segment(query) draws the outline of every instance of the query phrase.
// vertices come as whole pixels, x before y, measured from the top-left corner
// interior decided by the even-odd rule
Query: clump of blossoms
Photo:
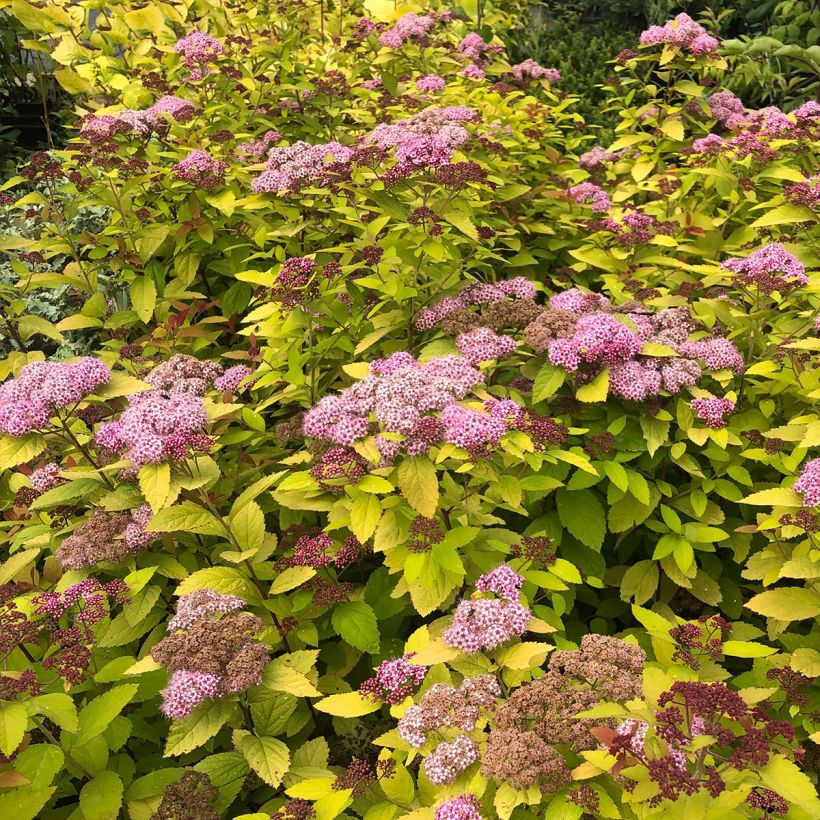
[[[704,28],[685,13],[680,13],[672,20],[668,21],[662,26],[652,25],[640,35],[640,44],[652,46],[668,44],[697,55],[711,54],[719,48],[720,42],[708,33]]]
[[[467,735],[460,735],[450,742],[446,741],[439,743],[432,753],[425,758],[423,765],[424,771],[431,784],[436,785],[445,785],[452,782],[471,765],[480,759],[478,744]]]
[[[573,288],[551,297],[549,309],[525,329],[525,339],[540,353],[546,353],[551,363],[577,375],[582,383],[590,380],[605,368],[609,368],[609,389],[615,395],[640,402],[664,390],[673,394],[696,384],[702,375],[701,358],[709,370],[729,368],[738,372],[743,369],[743,359],[730,341],[720,338],[704,338],[688,341],[697,329],[688,311],[682,308],[669,308],[654,314],[635,304],[626,306],[620,310],[601,295],[587,293]],[[662,345],[674,351],[674,356],[656,357],[640,353],[646,344]]]
[[[631,248],[646,244],[659,234],[667,235],[673,232],[676,226],[675,222],[660,222],[653,217],[637,211],[626,212],[620,219],[609,217],[589,223],[592,229],[604,231],[609,234],[616,243],[627,248]]]
[[[733,413],[735,406],[734,402],[730,400],[722,398],[697,398],[690,401],[690,407],[694,411],[698,418],[705,422],[710,428],[722,428],[726,426],[727,422],[727,417]]]
[[[712,116],[725,126],[731,128],[746,125],[749,121],[746,116],[745,108],[741,100],[730,91],[721,91],[709,96],[708,105]]]
[[[412,695],[414,686],[418,686],[423,682],[427,668],[409,663],[415,653],[408,653],[403,656],[382,662],[377,670],[375,676],[364,681],[360,687],[360,691],[367,694],[376,700],[392,705],[400,703],[406,698]]]
[[[672,800],[704,789],[714,798],[726,789],[724,776],[731,769],[742,771],[764,767],[773,754],[798,754],[793,747],[794,729],[788,721],[771,718],[762,706],[747,704],[740,695],[721,682],[678,681],[659,697],[654,728],[644,722],[630,719],[616,729],[599,735],[622,766],[643,765],[660,793],[650,800],[650,805],[658,805],[663,798]],[[697,738],[706,736],[715,739],[693,752],[685,750]],[[663,745],[649,745],[650,732]]]
[[[777,243],[771,243],[754,252],[747,257],[730,259],[723,262],[722,267],[735,272],[734,281],[746,287],[753,287],[767,294],[777,291],[783,295],[794,289],[807,285],[809,280],[804,265],[781,245]]]
[[[461,40],[458,46],[458,52],[475,63],[480,63],[485,59],[485,55],[487,51],[491,50],[492,46],[485,41],[480,35],[474,32],[470,32]]]
[[[579,166],[584,169],[589,171],[596,170],[607,164],[617,161],[621,156],[621,152],[613,152],[601,146],[596,146],[580,155],[579,160]]]
[[[349,161],[353,155],[353,151],[337,142],[313,145],[303,141],[299,141],[289,146],[277,146],[269,150],[266,170],[252,181],[252,188],[255,193],[269,192],[274,193],[285,192],[294,193],[304,186],[316,182],[320,184],[333,163],[341,163]]]
[[[669,634],[678,646],[672,658],[686,663],[691,669],[696,670],[700,668],[700,658],[705,657],[716,661],[723,653],[723,645],[726,638],[731,631],[731,626],[725,619],[718,615],[711,616],[705,615],[698,618],[697,622],[687,622],[670,629]]]
[[[408,41],[423,43],[428,35],[435,26],[437,21],[433,16],[408,13],[399,18],[393,26],[382,33],[378,42],[382,47],[394,49],[400,48]]]
[[[174,354],[167,362],[163,362],[148,373],[143,379],[155,388],[171,394],[188,393],[199,396],[203,396],[215,381],[223,372],[222,366],[215,362],[198,360],[194,357],[183,354]]]
[[[640,695],[645,653],[636,645],[608,636],[590,634],[583,637],[579,650],[553,652],[545,676],[520,687],[497,709],[491,721],[491,730],[482,763],[482,774],[522,790],[537,783],[544,791],[551,792],[570,782],[570,771],[560,749],[566,746],[576,753],[597,747],[598,742],[592,731],[608,722],[577,716],[602,701],[625,701]]]
[[[60,466],[52,461],[34,470],[31,474],[29,479],[31,486],[37,494],[42,494],[56,486],[60,483]]]
[[[590,182],[584,182],[569,188],[567,192],[568,198],[577,203],[582,204],[589,204],[593,212],[608,212],[612,206],[609,196],[600,186]]]
[[[808,507],[820,506],[820,458],[816,458],[806,463],[803,468],[800,476],[793,486],[793,489],[803,495],[803,506]]]
[[[190,81],[200,80],[211,72],[207,64],[216,61],[224,52],[224,47],[220,41],[210,35],[197,30],[194,30],[175,43],[173,52],[183,55],[183,64],[192,70],[186,79]]]
[[[243,600],[231,595],[223,595],[207,589],[179,597],[176,615],[169,624],[170,634],[151,649],[154,659],[168,668],[172,676],[163,694],[162,712],[172,719],[184,718],[199,704],[208,699],[221,697],[240,692],[260,682],[263,670],[269,660],[267,647],[254,638],[262,630],[262,623],[256,616],[238,611],[246,604]]]
[[[167,786],[163,794],[162,801],[150,820],[219,820],[220,814],[215,810],[214,805],[218,799],[219,793],[207,774],[188,769],[184,772],[180,780]]]
[[[473,307],[511,300],[521,300],[532,301],[537,293],[531,282],[522,276],[494,284],[470,283],[455,296],[443,298],[432,306],[418,311],[415,320],[415,327],[420,330],[430,329],[441,323],[454,312],[466,310]]]
[[[433,107],[425,109],[409,118],[379,125],[365,138],[364,142],[385,151],[391,150],[398,164],[390,170],[391,179],[398,179],[422,168],[443,166],[450,162],[455,151],[469,142],[470,134],[463,124],[478,122],[479,116],[474,110],[464,106]]]
[[[177,180],[185,181],[202,190],[211,190],[223,184],[225,173],[228,168],[228,164],[222,161],[216,160],[204,151],[194,150],[187,155],[184,159],[172,166],[171,171]]]
[[[35,361],[22,368],[18,376],[0,385],[0,431],[16,437],[48,426],[51,418],[61,410],[74,406],[90,395],[98,387],[109,382],[111,378],[111,372],[103,362],[93,357],[85,357],[75,362],[65,363]]]
[[[476,365],[481,362],[503,358],[511,354],[516,348],[515,340],[508,336],[498,335],[488,328],[480,327],[460,335],[456,338],[456,345],[463,358],[471,364]]]
[[[434,820],[482,820],[482,816],[480,813],[481,808],[480,804],[475,796],[471,794],[462,794],[455,798],[446,801],[442,803],[436,808]]]
[[[431,74],[420,78],[416,81],[416,90],[429,92],[443,90],[446,86],[446,81],[440,76],[435,74]]]
[[[820,206],[820,175],[815,175],[804,180],[785,187],[783,193],[784,198],[790,203],[816,209]]]
[[[253,372],[252,368],[242,364],[238,364],[226,369],[222,375],[214,379],[214,386],[218,391],[234,393],[239,391],[241,386],[244,389],[252,387],[254,382],[246,382],[246,380]]]
[[[415,748],[423,748],[427,742],[429,733],[445,728],[453,728],[472,732],[483,712],[492,712],[501,694],[500,686],[493,675],[485,674],[465,678],[457,688],[446,684],[434,684],[424,695],[419,703],[408,708],[397,724],[397,731],[400,737]]]
[[[252,158],[259,159],[266,155],[270,149],[272,144],[279,141],[282,137],[280,132],[273,130],[268,130],[260,138],[241,143],[235,147],[236,153],[238,157],[248,160]]]
[[[55,552],[55,556],[64,568],[78,570],[97,565],[104,562],[115,564],[138,554],[163,534],[156,532],[147,532],[145,528],[152,515],[151,506],[146,504],[129,513],[125,512],[110,513],[100,508],[95,508],[90,516],[69,536],[63,541]]]
[[[127,407],[117,420],[103,424],[98,428],[95,438],[97,444],[132,461],[134,466],[138,468],[145,464],[184,460],[192,451],[207,451],[213,445],[210,437],[204,432],[208,418],[202,398],[192,393],[168,393],[158,390],[151,390],[129,396]]]
[[[497,594],[497,599],[480,598],[461,601],[456,608],[451,625],[443,636],[445,643],[468,654],[494,648],[525,632],[530,619],[530,610],[519,602],[518,593],[521,583],[511,577],[512,570],[505,566],[479,578],[475,587]]]
[[[520,63],[513,66],[511,72],[516,81],[521,82],[528,80],[545,79],[552,83],[556,83],[560,82],[561,78],[560,72],[556,69],[543,67],[533,59],[529,58]]]

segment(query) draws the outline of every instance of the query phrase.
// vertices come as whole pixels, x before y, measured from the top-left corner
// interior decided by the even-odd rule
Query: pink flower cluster
[[[377,670],[375,676],[364,681],[360,687],[360,691],[369,695],[375,699],[390,705],[398,704],[413,693],[413,687],[422,684],[426,674],[426,668],[409,662],[415,653],[408,653],[402,656],[382,662]]]
[[[98,387],[109,382],[111,378],[111,372],[103,362],[93,357],[85,357],[75,362],[63,363],[37,361],[24,366],[17,377],[0,385],[0,431],[16,437],[46,426],[57,410],[68,408],[82,401]]]
[[[709,96],[708,104],[713,117],[726,127],[733,128],[748,124],[748,120],[742,101],[730,91],[721,91]]]
[[[734,410],[735,404],[731,400],[720,398],[715,398],[701,399],[700,398],[691,400],[690,405],[691,409],[695,412],[699,419],[703,420],[710,428],[722,428],[726,426],[727,422],[727,416],[731,415]]]
[[[221,678],[216,675],[204,672],[179,669],[172,673],[169,683],[162,693],[163,697],[162,710],[165,715],[172,719],[184,718],[192,712],[195,707],[205,700],[218,697],[220,693]]]
[[[559,83],[561,80],[560,72],[554,68],[547,68],[542,66],[533,59],[529,58],[512,67],[511,71],[515,80],[519,82],[523,82],[527,80],[545,79],[552,83]]]
[[[247,602],[238,596],[222,594],[208,588],[202,588],[192,593],[180,596],[177,603],[175,615],[168,624],[168,630],[172,632],[183,629],[189,629],[194,623],[203,618],[216,614],[225,614],[238,611],[247,606]]]
[[[480,804],[475,796],[471,794],[462,794],[455,798],[446,801],[440,804],[435,810],[434,820],[483,820],[480,812],[481,808]]]
[[[366,436],[372,430],[369,421],[371,413],[384,432],[403,434],[404,442],[377,439],[377,444],[391,461],[401,448],[411,455],[426,453],[431,444],[441,440],[443,433],[443,421],[429,414],[435,411],[445,410],[467,396],[471,389],[484,381],[482,374],[461,357],[452,355],[433,359],[422,365],[408,353],[400,352],[371,364],[371,373],[361,381],[339,394],[325,397],[304,416],[303,429],[306,436],[346,445]]]
[[[469,79],[480,80],[486,78],[486,72],[482,68],[475,64],[470,64],[463,69],[460,73],[462,77]]]
[[[186,66],[193,67],[216,60],[224,52],[224,48],[220,41],[213,37],[198,30],[194,30],[176,42],[173,48],[174,52],[183,55],[183,61]]]
[[[476,122],[479,118],[475,111],[465,106],[429,107],[410,117],[391,124],[381,123],[364,140],[366,144],[374,145],[383,150],[393,150],[398,166],[392,170],[394,176],[409,173],[416,169],[428,166],[439,167],[449,163],[455,151],[468,142],[471,136],[463,124]]]
[[[88,578],[69,586],[62,592],[49,591],[36,595],[32,600],[34,614],[57,620],[75,606],[81,608],[75,618],[76,622],[91,627],[108,615],[110,607],[116,604],[122,605],[128,603],[127,586],[120,578],[104,584],[93,578]]]
[[[177,122],[185,122],[193,118],[198,110],[194,104],[187,100],[171,95],[167,95],[162,97],[149,108],[141,111],[125,109],[112,115],[90,115],[83,118],[79,136],[94,144],[103,143],[117,134],[132,133],[146,138],[155,132],[162,131],[166,124],[164,115],[168,115]]]
[[[236,152],[239,157],[245,159],[259,159],[265,155],[269,150],[272,144],[279,141],[282,137],[279,131],[272,130],[268,130],[261,138],[241,143],[236,147]]]
[[[433,328],[455,311],[491,302],[497,302],[510,298],[515,300],[524,299],[533,299],[536,294],[536,290],[530,281],[523,277],[517,277],[495,284],[470,283],[456,297],[446,297],[429,308],[425,308],[419,311],[415,319],[415,325],[418,330],[425,330]]]
[[[488,328],[484,327],[479,327],[461,334],[456,338],[456,346],[463,357],[471,364],[476,365],[481,362],[504,358],[512,353],[516,347],[516,342],[512,337],[504,335],[498,335]]]
[[[606,164],[617,161],[621,156],[621,152],[616,152],[610,151],[601,146],[596,146],[591,149],[583,153],[579,158],[579,166],[587,170],[595,170]]]
[[[468,654],[473,654],[481,650],[492,649],[525,632],[530,618],[530,610],[518,601],[517,585],[506,572],[499,575],[488,574],[479,579],[487,591],[501,590],[500,600],[492,599],[462,600],[458,605],[454,614],[453,621],[443,637],[447,645],[459,649]]]
[[[414,13],[408,13],[399,18],[393,26],[382,33],[378,43],[383,47],[394,49],[400,48],[408,41],[413,40],[418,42],[423,41],[436,24],[436,19],[428,15],[418,15]]]
[[[695,55],[703,55],[713,53],[719,48],[720,42],[712,36],[686,13],[682,13],[662,26],[652,25],[640,35],[640,43],[644,45],[653,45],[669,44],[690,52]]]
[[[30,476],[30,483],[33,489],[39,494],[44,493],[56,486],[60,483],[59,472],[60,474],[60,468],[58,464],[52,462],[34,470]]]
[[[722,263],[723,267],[736,273],[735,280],[747,287],[754,287],[765,293],[779,292],[784,294],[794,289],[807,285],[809,280],[803,264],[797,258],[778,243],[770,243],[747,257],[730,259]]]
[[[435,749],[424,761],[423,767],[426,775],[431,784],[439,786],[453,782],[462,772],[479,759],[479,750],[476,742],[466,735],[461,735],[451,742],[443,741]]]
[[[186,458],[190,450],[208,450],[212,441],[204,432],[207,422],[207,414],[201,397],[187,393],[168,394],[157,389],[130,395],[128,405],[118,420],[101,425],[96,434],[96,444],[130,459],[137,468],[145,464],[167,461],[178,461]]]
[[[133,550],[138,550],[147,546],[154,540],[160,537],[161,533],[155,532],[147,532],[145,528],[153,516],[151,505],[146,503],[138,507],[131,512],[129,521],[122,533],[122,537],[126,544]]]
[[[434,74],[430,74],[418,79],[415,84],[418,91],[429,92],[443,90],[446,86],[446,81],[441,76]]]
[[[476,582],[475,587],[478,592],[489,592],[506,601],[518,601],[520,590],[525,579],[507,565],[501,565],[490,572],[480,576]]]
[[[474,32],[470,32],[461,40],[458,46],[458,51],[464,56],[474,61],[480,61],[486,53],[491,47],[480,35]]]
[[[820,506],[820,458],[816,458],[806,463],[799,477],[793,486],[794,490],[803,494],[803,506],[810,507]]]
[[[269,153],[266,170],[252,181],[253,192],[296,192],[302,187],[312,182],[321,181],[331,163],[350,161],[353,151],[337,142],[315,145],[311,145],[303,141],[298,141],[292,145],[272,148]]]
[[[158,365],[145,377],[145,381],[158,390],[164,391],[172,394],[185,393],[201,396],[205,394],[212,383],[223,373],[223,368],[218,363],[206,360],[201,360],[185,354],[173,354],[169,360]]]
[[[609,196],[600,186],[590,182],[584,182],[569,188],[567,192],[568,197],[575,202],[581,204],[589,203],[593,212],[606,212],[610,210],[612,206]]]
[[[220,376],[214,380],[214,387],[220,391],[225,391],[233,393],[237,392],[245,379],[253,373],[252,369],[246,365],[238,364],[229,368]],[[248,388],[252,386],[253,382],[244,385]]]
[[[575,322],[571,335],[564,334],[548,343],[547,354],[551,363],[573,373],[579,372],[582,381],[594,378],[605,366],[610,370],[609,389],[612,394],[634,401],[642,401],[664,389],[673,395],[697,383],[702,374],[701,358],[709,370],[731,369],[738,373],[744,369],[744,362],[733,343],[724,338],[714,337],[688,341],[696,327],[686,309],[670,308],[651,315],[643,311],[618,314],[607,298],[597,294],[588,294],[578,289],[571,289],[551,297],[550,306],[570,316],[564,317]],[[675,352],[676,356],[656,357],[640,354],[646,343],[663,345]]]
[[[171,171],[177,180],[186,181],[203,190],[211,190],[221,185],[224,181],[224,177],[228,167],[227,163],[215,159],[205,152],[200,150],[193,150],[184,159],[172,166]]]

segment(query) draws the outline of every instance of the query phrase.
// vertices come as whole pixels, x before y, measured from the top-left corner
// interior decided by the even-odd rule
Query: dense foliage
[[[686,15],[648,29],[611,64],[606,107],[618,115],[613,142],[597,146],[554,66],[509,61],[494,34],[511,23],[495,5],[424,9],[375,0],[337,6],[251,2],[12,3],[12,11],[59,68],[55,74],[76,105],[77,124],[65,149],[34,152],[0,193],[0,504],[0,811],[14,819],[233,818],[409,820],[820,817],[817,777],[820,703],[820,414],[817,142],[820,104],[755,110],[724,88],[728,68],[719,40]]]

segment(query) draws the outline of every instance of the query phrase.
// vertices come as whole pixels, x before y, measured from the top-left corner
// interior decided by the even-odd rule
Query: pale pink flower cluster
[[[253,191],[258,193],[267,192],[297,191],[301,187],[313,182],[321,181],[329,165],[335,162],[348,162],[353,154],[352,150],[335,141],[325,144],[311,145],[303,141],[298,141],[292,145],[272,148],[269,153],[266,170],[251,182]]]
[[[464,124],[478,122],[479,116],[475,111],[465,106],[434,107],[429,107],[410,117],[391,124],[381,123],[363,141],[385,150],[392,149],[400,167],[409,170],[426,166],[437,167],[449,163],[455,150],[468,143],[470,135]]]
[[[172,166],[171,171],[177,180],[186,181],[203,190],[211,190],[222,184],[228,167],[227,163],[215,159],[205,152],[200,150],[193,150],[184,159]]]
[[[164,115],[168,115],[177,122],[185,122],[193,118],[198,110],[194,104],[177,96],[167,95],[162,97],[149,108],[141,111],[127,109],[111,114],[86,116],[83,120],[79,136],[93,143],[102,143],[117,134],[132,133],[142,137],[148,137],[153,133],[163,130],[166,124]]]
[[[157,532],[147,532],[145,528],[153,516],[153,512],[150,504],[142,504],[130,513],[130,520],[123,531],[122,537],[126,544],[133,550],[138,550],[147,546],[153,541],[162,535]]]
[[[514,637],[520,636],[526,631],[530,616],[530,610],[518,602],[516,594],[515,599],[480,599],[476,600],[466,599],[461,601],[456,608],[452,624],[443,635],[446,645],[460,649],[469,655],[482,650],[493,649]],[[510,589],[503,589],[508,594]]]
[[[96,434],[96,444],[130,459],[137,468],[145,464],[183,460],[191,450],[207,450],[211,444],[210,437],[204,433],[207,422],[207,414],[201,397],[190,393],[169,394],[157,389],[130,395],[128,405],[118,420],[101,425]]]
[[[734,128],[749,123],[742,100],[729,91],[721,91],[709,96],[708,104],[713,117],[728,128]]]
[[[190,714],[197,705],[210,698],[217,698],[220,694],[221,677],[204,672],[181,669],[172,673],[169,683],[162,693],[163,697],[162,710],[165,715],[173,720],[183,718]]]
[[[240,597],[226,594],[221,594],[209,588],[201,588],[192,593],[180,596],[176,606],[176,613],[169,623],[168,628],[171,632],[183,629],[189,629],[194,623],[203,618],[216,614],[225,614],[238,611],[247,606],[247,602]]]
[[[523,577],[508,566],[502,564],[490,572],[480,576],[476,582],[475,587],[478,592],[491,592],[499,598],[509,601],[518,601],[520,590],[524,581]]]
[[[682,13],[662,26],[652,25],[640,35],[640,44],[645,45],[654,45],[669,44],[690,52],[695,55],[703,55],[716,52],[721,43],[687,14]]]
[[[221,42],[215,38],[198,30],[194,30],[176,42],[173,48],[174,52],[183,55],[183,61],[186,66],[193,67],[216,60],[225,51]]]
[[[731,415],[734,410],[735,404],[731,400],[713,397],[705,399],[701,398],[693,399],[690,403],[690,407],[694,411],[698,418],[705,422],[710,428],[722,428],[726,426],[727,422],[727,416]]]
[[[535,298],[536,290],[532,283],[524,277],[517,277],[495,284],[471,283],[453,297],[445,297],[430,307],[420,310],[415,319],[416,329],[425,330],[433,328],[455,311],[491,302],[503,301],[508,298],[516,300]]]
[[[735,279],[743,285],[755,287],[765,293],[778,292],[785,293],[808,284],[809,280],[803,263],[778,243],[770,243],[747,257],[730,259],[721,263],[723,267],[736,273]]]
[[[193,118],[198,111],[197,107],[191,102],[173,95],[164,95],[147,110],[155,115],[169,114],[176,122],[186,122]]]
[[[456,338],[456,346],[463,357],[471,364],[476,365],[481,362],[504,358],[512,353],[516,347],[516,342],[512,337],[495,333],[487,327],[479,327],[461,334]]]
[[[545,79],[552,83],[559,83],[561,80],[560,72],[554,68],[547,68],[542,66],[533,59],[529,58],[511,68],[514,79],[520,83],[528,79]]]
[[[415,748],[421,748],[426,744],[429,733],[445,727],[456,728],[465,731],[474,730],[483,710],[493,710],[501,693],[500,687],[493,674],[483,674],[465,678],[458,688],[445,684],[434,684],[424,695],[418,705],[410,706],[397,723],[397,732],[401,738]]]
[[[389,660],[383,661],[378,668],[374,677],[366,680],[360,685],[360,690],[376,699],[392,705],[401,703],[405,698],[412,695],[414,686],[420,685],[424,680],[427,669],[423,666],[413,665],[410,661],[415,653],[408,653],[402,656]]]
[[[220,376],[214,380],[214,387],[220,391],[227,391],[233,393],[238,392],[241,385],[244,389],[252,386],[253,382],[243,385],[244,380],[254,372],[251,368],[242,364],[238,364],[229,368]]]
[[[583,381],[594,377],[605,367],[609,368],[609,390],[613,394],[629,400],[642,401],[664,390],[674,394],[697,383],[702,374],[700,359],[705,360],[707,370],[731,369],[740,373],[744,367],[743,360],[733,343],[726,339],[715,337],[687,341],[696,328],[687,310],[674,308],[651,314],[640,312],[618,314],[607,298],[597,294],[589,294],[574,288],[551,297],[550,305],[553,309],[574,315],[575,325],[571,335],[564,335],[549,342],[547,352],[550,362],[572,373],[579,372]],[[646,343],[659,344],[671,348],[676,356],[656,357],[640,354]]]
[[[462,77],[469,79],[480,80],[486,78],[486,72],[482,68],[475,64],[470,64],[463,69],[460,73]]]
[[[173,354],[169,360],[158,365],[145,377],[145,381],[155,388],[172,394],[183,393],[189,393],[200,396],[204,395],[208,388],[223,372],[223,368],[218,363],[200,359],[184,354]]]
[[[454,404],[445,408],[441,415],[441,420],[444,426],[443,439],[475,455],[484,453],[488,447],[498,444],[507,429],[505,421],[499,418],[458,405]]]
[[[620,737],[628,737],[628,748],[634,753],[640,755],[643,753],[645,740],[649,727],[647,722],[630,718],[620,723],[616,729],[616,734]]]
[[[802,471],[800,476],[793,486],[795,491],[803,494],[803,506],[808,507],[820,506],[820,458],[816,458],[806,463]]]
[[[408,353],[401,352],[371,363],[371,374],[340,394],[327,396],[304,415],[303,430],[305,435],[338,444],[349,445],[371,433],[370,415],[381,427],[381,432],[400,433],[405,437],[402,443],[379,438],[376,444],[392,459],[401,448],[411,455],[426,454],[431,444],[439,442],[443,434],[443,422],[430,413],[447,409],[468,395],[474,386],[482,384],[484,379],[481,373],[461,357],[452,355],[433,359],[422,365]]]
[[[446,86],[446,81],[441,76],[434,74],[430,74],[418,79],[415,84],[418,91],[429,92],[443,90]]]
[[[0,385],[0,431],[13,436],[21,436],[35,429],[46,427],[57,410],[68,408],[82,401],[98,387],[109,382],[111,378],[111,372],[103,362],[93,357],[85,357],[75,362],[63,363],[37,361],[24,366],[17,377]]]
[[[446,801],[442,803],[436,808],[434,820],[482,820],[482,816],[480,813],[481,808],[480,804],[475,796],[471,794],[462,794],[455,798]]]
[[[382,33],[378,43],[383,47],[394,49],[401,48],[408,40],[423,41],[436,24],[436,19],[432,16],[409,13],[399,18],[393,26]]]
[[[60,480],[59,476],[60,468],[58,464],[52,462],[34,470],[31,474],[29,479],[32,487],[37,493],[42,494],[46,492],[59,484]]]
[[[431,784],[438,786],[453,782],[462,772],[479,759],[479,750],[476,742],[466,735],[461,735],[451,742],[443,741],[436,748],[424,761],[423,767],[426,775]]]
[[[486,53],[491,47],[480,35],[474,32],[469,32],[460,42],[458,48],[459,52],[464,56],[473,61],[481,61]]]
[[[587,170],[592,170],[597,169],[606,164],[617,161],[621,156],[621,152],[616,152],[610,151],[601,146],[596,146],[591,149],[583,153],[579,158],[579,166]]]
[[[269,130],[260,138],[241,143],[236,148],[236,152],[239,157],[243,159],[260,159],[269,151],[272,144],[279,141],[282,137],[279,131]]]
[[[610,199],[606,191],[596,184],[589,182],[584,182],[569,188],[567,192],[568,197],[575,202],[581,204],[590,204],[593,212],[608,212],[612,206]]]

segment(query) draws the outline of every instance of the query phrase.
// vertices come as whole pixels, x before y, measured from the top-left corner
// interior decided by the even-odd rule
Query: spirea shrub
[[[820,700],[820,400],[817,169],[820,105],[755,110],[725,87],[727,65],[709,23],[680,13],[613,58],[605,105],[619,120],[610,144],[584,123],[554,66],[508,60],[497,34],[513,24],[507,4],[404,6],[372,0],[342,4],[188,3],[14,3],[10,4],[71,98],[68,144],[32,154],[0,190],[0,506],[0,810],[15,820],[204,820],[402,820],[478,820],[820,817],[817,783]]]

